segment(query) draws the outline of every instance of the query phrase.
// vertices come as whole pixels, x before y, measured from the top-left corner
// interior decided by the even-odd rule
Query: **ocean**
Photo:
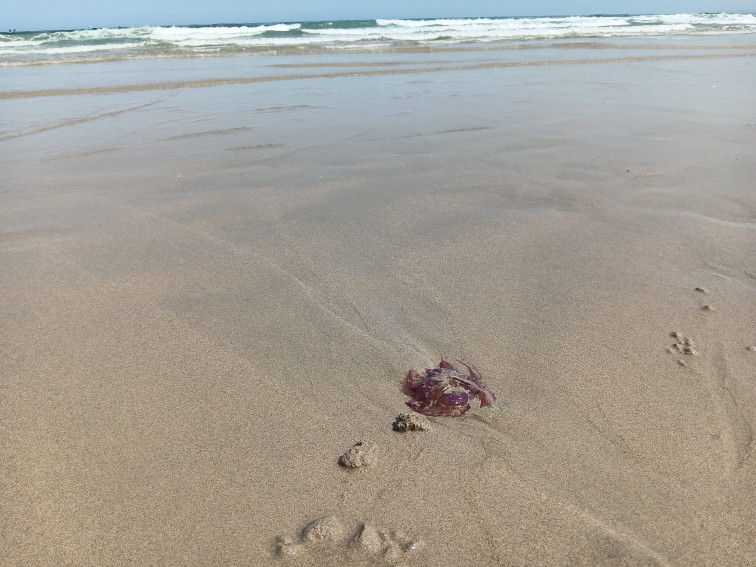
[[[461,18],[453,19],[334,21],[139,27],[56,31],[33,31],[0,34],[0,67],[4,67],[162,58],[345,52],[373,52],[465,46],[526,45],[546,40],[577,40],[593,38],[637,38],[695,36],[723,34],[747,34],[756,32],[756,14],[701,14],[643,15],[610,15],[522,18]]]

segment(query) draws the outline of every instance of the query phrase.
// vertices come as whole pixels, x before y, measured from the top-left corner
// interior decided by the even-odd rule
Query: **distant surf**
[[[142,58],[157,58],[286,53],[307,53],[327,51],[372,51],[538,41],[590,38],[635,37],[756,33],[756,14],[721,14],[615,15],[523,18],[460,18],[456,19],[328,21],[257,24],[228,24],[89,29],[85,30],[22,32],[0,35],[0,66],[37,65]]]

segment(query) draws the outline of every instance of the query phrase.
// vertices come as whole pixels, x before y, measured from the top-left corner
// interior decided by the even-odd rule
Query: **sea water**
[[[376,88],[388,92],[386,115],[400,115],[414,101],[444,99],[443,114],[465,116],[475,98],[469,91],[469,81],[478,82],[477,91],[485,96],[514,89],[515,102],[528,101],[532,93],[524,74],[549,65],[550,88],[563,92],[565,77],[579,77],[581,67],[622,62],[622,73],[631,65],[651,67],[653,62],[672,61],[681,65],[690,60],[744,58],[748,61],[756,57],[756,16],[745,14],[682,14],[662,16],[619,16],[400,20],[165,27],[34,32],[0,35],[0,149],[5,158],[90,152],[103,132],[91,133],[95,124],[111,124],[124,115],[155,113],[158,108],[171,109],[148,121],[149,128],[118,131],[118,146],[143,145],[154,139],[179,139],[199,127],[195,120],[208,120],[207,130],[236,132],[245,111],[269,117],[272,132],[286,129],[278,120],[313,106],[361,113]],[[278,144],[275,134],[261,142],[239,141],[238,147]],[[320,140],[329,127],[318,121],[311,136]],[[452,130],[468,127],[462,118],[443,127]],[[489,93],[481,86],[483,79],[494,81]],[[704,78],[707,89],[721,87]],[[386,119],[370,124],[372,132]],[[455,100],[464,101],[458,108],[449,105]],[[298,109],[287,114],[282,108]]]
[[[457,45],[525,44],[547,40],[577,40],[591,38],[633,38],[695,36],[719,34],[747,34],[756,32],[756,14],[709,14],[631,15],[509,18],[472,18],[405,20],[379,20],[155,26],[58,31],[31,31],[0,35],[0,67],[145,58],[168,58],[237,55],[373,51],[440,48]]]

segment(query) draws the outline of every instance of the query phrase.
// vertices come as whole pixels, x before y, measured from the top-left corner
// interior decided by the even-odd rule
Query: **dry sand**
[[[5,162],[0,200],[1,371],[0,382],[0,543],[3,566],[410,565],[422,566],[617,565],[756,566],[756,351],[756,238],[756,76],[752,48],[748,56],[719,59],[621,62],[325,78],[180,89],[1,100],[11,120],[0,143]],[[472,410],[460,419],[431,418],[432,431],[395,432],[391,424],[406,409],[400,383],[408,369],[434,366],[442,356],[472,362],[498,397],[497,407]],[[369,467],[339,467],[339,457],[360,440],[375,447]]]

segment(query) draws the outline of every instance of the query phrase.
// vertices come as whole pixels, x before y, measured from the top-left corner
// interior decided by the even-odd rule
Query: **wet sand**
[[[488,64],[501,54],[403,54],[427,71],[379,74],[343,68],[366,55],[308,58],[317,77],[200,85],[159,90],[121,88],[106,92],[95,65],[72,66],[71,77],[47,85],[37,76],[38,91],[78,90],[65,95],[5,98],[0,150],[5,155],[0,207],[1,358],[0,363],[0,541],[6,565],[691,565],[756,565],[756,458],[752,443],[756,418],[756,177],[756,77],[752,49],[739,55],[714,45],[700,51],[725,57],[650,58],[606,53],[612,61],[513,66]],[[442,357],[472,362],[499,400],[494,408],[475,408],[462,418],[430,418],[431,429],[397,432],[392,425],[406,409],[400,383],[408,370],[435,366]],[[187,69],[181,83],[233,78],[245,60],[217,59],[218,74]],[[338,459],[361,440],[371,451],[367,466],[341,467]],[[158,73],[140,83],[113,76],[112,85],[156,85]],[[140,68],[160,70],[161,62],[140,62]]]

